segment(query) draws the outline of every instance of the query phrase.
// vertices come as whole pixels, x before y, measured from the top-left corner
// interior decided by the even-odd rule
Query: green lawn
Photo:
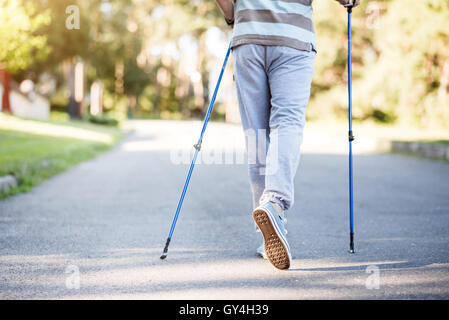
[[[123,134],[120,129],[102,126],[79,121],[49,122],[32,121],[4,115],[0,115],[0,176],[9,175],[14,175],[18,182],[18,187],[0,193],[0,199],[19,192],[27,191],[44,180],[67,169],[80,162],[97,156],[113,147]]]
[[[425,142],[435,144],[447,146],[449,146],[449,140],[425,140],[421,142]]]

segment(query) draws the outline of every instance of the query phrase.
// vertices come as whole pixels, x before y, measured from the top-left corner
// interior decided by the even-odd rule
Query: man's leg
[[[269,126],[270,128],[265,177],[265,189],[260,201],[260,206],[253,211],[253,217],[264,238],[264,251],[268,259],[275,267],[283,270],[289,269],[292,261],[291,251],[286,237],[287,233],[285,226],[285,217],[282,213],[282,209],[286,210],[290,208],[294,200],[293,180],[299,163],[300,147],[302,140],[302,133],[305,123],[305,110],[309,99],[315,53],[297,50],[287,47],[273,47],[266,48],[266,58],[265,63],[268,76],[271,96]]]
[[[264,46],[248,44],[236,47],[233,51],[235,80],[242,124],[245,133],[248,158],[249,175],[253,194],[253,203],[254,207],[258,206],[260,198],[265,188],[265,169],[267,148],[268,148],[267,140],[269,132],[269,122],[270,96],[268,80],[265,68],[265,52],[266,48]]]
[[[314,67],[315,51],[308,52],[280,46],[267,47],[267,68],[271,97],[271,109],[269,121],[270,134],[269,138],[270,142],[268,150],[264,193],[260,202],[272,201],[278,203],[287,211],[294,203],[294,178],[300,161],[300,150],[305,122],[305,112],[309,99]]]

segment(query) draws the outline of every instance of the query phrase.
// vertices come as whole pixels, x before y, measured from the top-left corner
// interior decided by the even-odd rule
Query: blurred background
[[[176,120],[203,119],[232,31],[225,22],[214,0],[0,0],[0,74],[1,116],[0,120],[1,150],[0,176],[10,174],[22,178],[32,165],[17,167],[18,159],[31,152],[30,141],[37,145],[31,134],[48,135],[54,131],[53,137],[80,138],[79,130],[91,130],[97,134],[105,134],[111,145],[121,136],[120,125],[127,119],[153,119]],[[354,106],[354,119],[359,128],[370,127],[369,133],[408,140],[424,140],[448,145],[449,101],[449,0],[401,1],[397,0],[362,1],[353,15]],[[347,64],[346,13],[335,0],[314,1],[314,18],[318,49],[310,104],[307,113],[308,122],[329,129],[331,124],[343,125],[347,118]],[[229,63],[212,118],[216,121],[240,122],[231,67]],[[46,144],[56,148],[53,139]],[[42,152],[42,146],[35,152]],[[24,119],[34,119],[36,123]]]
[[[49,104],[51,113],[63,117],[66,113],[72,118],[107,115],[121,119],[125,117],[176,119],[202,118],[232,31],[226,26],[214,1],[161,0],[102,0],[0,0],[0,56],[3,88],[10,87],[14,94],[24,94],[37,100],[36,104]],[[393,124],[403,122],[423,127],[445,125],[449,122],[449,0],[429,0],[406,2],[397,0],[383,1],[362,1],[361,7],[354,11],[354,38],[355,118]],[[310,120],[346,117],[346,15],[336,2],[331,0],[314,2],[314,19],[318,42],[318,52],[311,104],[307,112]],[[220,120],[237,121],[235,99],[221,99],[213,115]],[[3,93],[2,111],[16,111],[15,98],[10,96],[11,107]],[[227,77],[225,87],[232,87],[232,77]]]

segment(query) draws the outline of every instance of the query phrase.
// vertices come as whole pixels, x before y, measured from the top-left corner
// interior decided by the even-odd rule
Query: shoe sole
[[[262,209],[256,209],[253,213],[253,217],[256,223],[261,231],[264,238],[265,248],[265,252],[268,259],[276,268],[283,270],[289,269],[290,265],[290,258],[286,247],[280,237],[276,231],[272,221],[268,214]]]

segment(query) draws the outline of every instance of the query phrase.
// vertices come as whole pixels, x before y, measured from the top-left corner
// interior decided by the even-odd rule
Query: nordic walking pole
[[[348,18],[348,26],[347,30],[348,34],[348,101],[348,110],[349,130],[348,134],[349,144],[349,211],[350,239],[350,244],[349,253],[355,253],[354,246],[354,217],[353,194],[353,162],[352,147],[352,143],[354,139],[352,128],[352,32],[351,17],[353,5],[347,6]]]
[[[168,253],[168,249],[178,218],[184,199],[190,180],[196,161],[197,156],[200,150],[204,134],[211,115],[218,91],[231,50],[231,46],[229,45],[219,77],[211,100],[205,117],[204,122],[200,136],[197,143],[194,145],[195,151],[188,173],[181,195],[172,224],[170,230],[163,252],[160,259],[165,259]]]

